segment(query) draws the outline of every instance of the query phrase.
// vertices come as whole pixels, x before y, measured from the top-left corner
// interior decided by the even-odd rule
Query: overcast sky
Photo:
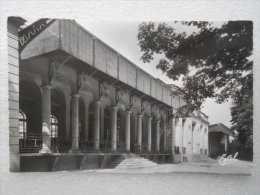
[[[180,81],[174,82],[162,73],[162,71],[156,69],[155,66],[159,59],[155,59],[153,62],[148,64],[141,61],[140,58],[142,54],[138,45],[137,35],[138,31],[138,26],[142,21],[131,22],[105,21],[90,21],[84,20],[80,17],[75,16],[75,20],[86,29],[92,33],[117,51],[153,76],[159,78],[167,84],[172,83],[179,85],[181,85]],[[231,121],[230,109],[231,103],[217,104],[213,102],[215,100],[209,99],[202,105],[202,112],[209,116],[209,120],[210,124],[222,123],[229,127],[231,126],[230,119]],[[188,30],[179,25],[175,26],[176,30],[179,31]],[[34,21],[28,19],[28,24]]]

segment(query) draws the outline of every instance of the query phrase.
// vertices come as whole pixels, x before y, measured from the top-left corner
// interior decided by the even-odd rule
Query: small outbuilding
[[[219,124],[214,124],[209,126],[209,135],[208,133],[209,139],[209,155],[210,157],[214,157],[219,156],[223,154],[228,153],[230,141],[230,139],[232,139],[235,137],[234,132],[230,130],[231,129],[221,123],[217,123]]]

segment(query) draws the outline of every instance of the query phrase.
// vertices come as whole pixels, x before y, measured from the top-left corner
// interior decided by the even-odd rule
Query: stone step
[[[127,157],[119,164],[114,168],[119,169],[128,169],[137,168],[152,167],[157,165],[157,164],[149,160],[139,156],[129,156]]]
[[[114,168],[118,166],[124,159],[125,161],[125,157],[121,156],[121,157],[117,159],[111,164],[110,164],[109,168]]]
[[[215,160],[210,158],[206,155],[197,154],[193,154],[190,159],[190,162],[201,163],[205,162],[206,163],[212,163],[217,161]]]

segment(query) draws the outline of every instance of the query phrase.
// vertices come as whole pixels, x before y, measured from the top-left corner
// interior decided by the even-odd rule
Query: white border
[[[50,1],[14,0],[6,1],[0,0],[0,15],[1,13],[0,25],[1,29],[0,34],[0,110],[0,155],[1,160],[0,185],[1,190],[0,194],[8,194],[8,188],[19,187],[24,180],[33,182],[34,178],[25,175],[24,179],[20,173],[19,180],[14,180],[15,175],[8,170],[9,166],[8,141],[8,84],[7,39],[7,34],[6,21],[8,16],[18,16],[36,19],[44,17],[59,18],[84,18],[87,20],[121,20],[138,21],[154,20],[159,21],[182,20],[210,20],[214,21],[237,20],[253,20],[254,24],[254,118],[254,162],[253,175],[249,177],[245,178],[244,187],[250,195],[259,193],[260,183],[260,130],[259,132],[260,122],[259,105],[260,95],[259,91],[260,87],[260,68],[259,64],[260,60],[260,46],[259,42],[260,38],[259,34],[260,30],[260,2],[256,0],[216,1],[199,1],[195,0],[191,1],[106,1]],[[218,189],[218,193],[243,193],[236,191],[236,181],[230,181],[231,188],[222,190]],[[196,188],[200,188],[200,186],[191,186],[192,192],[196,192]],[[159,187],[158,193],[163,192],[163,184]],[[46,189],[41,189],[38,194],[46,193]],[[72,184],[77,181],[77,177],[71,179]],[[61,191],[65,189],[55,189],[56,194]],[[136,183],[137,189],[141,184]],[[24,194],[18,190],[17,194]],[[160,184],[160,179],[158,176],[158,181]],[[59,183],[59,178],[55,181]],[[222,186],[218,182],[218,187]],[[30,182],[26,182],[28,186]]]

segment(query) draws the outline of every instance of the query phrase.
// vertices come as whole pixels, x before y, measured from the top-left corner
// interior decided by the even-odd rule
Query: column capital
[[[160,120],[156,120],[156,123],[160,123],[161,121]]]
[[[127,110],[125,111],[127,114],[131,114],[133,112],[131,110]]]
[[[151,120],[152,120],[152,117],[149,117],[146,119]]]
[[[98,101],[94,101],[95,104],[101,104],[101,101],[97,100]]]
[[[114,110],[118,110],[118,107],[116,106],[112,106],[113,111]]]
[[[143,117],[143,115],[142,114],[138,114],[139,117]]]
[[[49,84],[44,84],[46,85],[41,85],[42,88],[51,89],[53,87]]]
[[[73,97],[78,98],[81,96],[79,94],[75,93],[70,95]]]

